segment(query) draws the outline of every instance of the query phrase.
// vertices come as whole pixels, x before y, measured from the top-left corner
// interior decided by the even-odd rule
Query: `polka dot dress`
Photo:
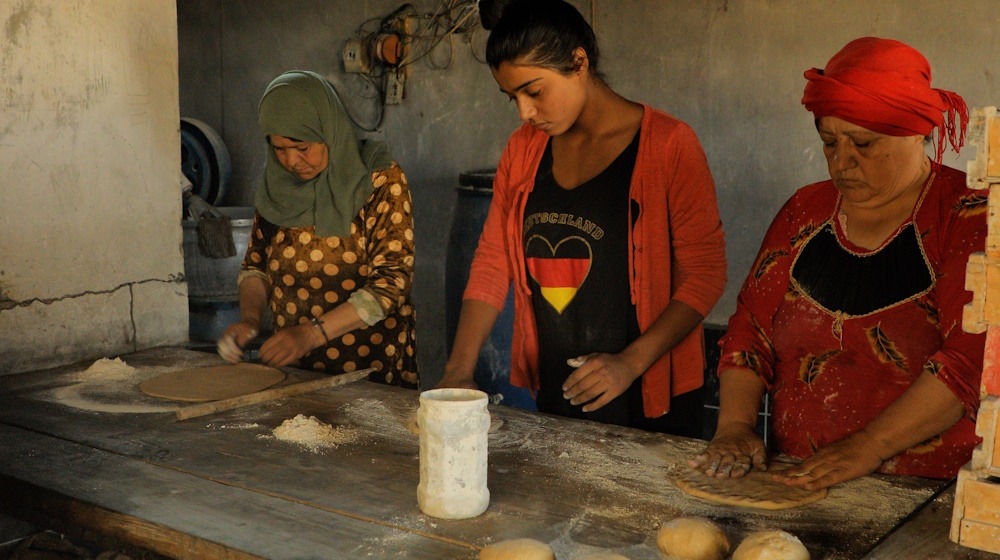
[[[362,327],[330,341],[300,359],[298,367],[329,373],[342,373],[373,367],[378,370],[368,378],[376,382],[413,388],[418,384],[415,329],[415,311],[410,298],[413,273],[414,240],[409,189],[401,169],[395,165],[373,174],[373,192],[353,222],[348,237],[317,237],[311,225],[303,228],[275,226],[256,214],[253,234],[243,265],[243,271],[259,271],[269,279],[269,300],[276,331],[289,326],[303,324],[346,302],[355,291],[363,290],[381,309],[385,317],[374,325]],[[362,319],[370,319],[369,313],[359,308]]]

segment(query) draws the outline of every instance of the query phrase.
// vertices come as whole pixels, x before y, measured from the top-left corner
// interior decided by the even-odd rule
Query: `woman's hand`
[[[434,389],[443,388],[458,388],[479,390],[478,385],[474,382],[473,376],[467,375],[462,375],[454,373],[449,374],[446,370],[446,372],[440,381],[435,385]]]
[[[598,409],[625,392],[635,379],[644,372],[635,370],[621,354],[594,353],[584,357],[582,362],[563,384],[563,395],[572,405],[587,404],[582,408],[582,412],[591,412]],[[569,360],[571,366],[579,362]]]
[[[879,450],[881,445],[865,430],[861,430],[820,450],[810,458],[795,467],[773,476],[774,480],[790,486],[804,487],[809,490],[815,490],[825,488],[872,473],[880,467],[883,462]]]
[[[444,374],[441,380],[435,385],[434,389],[443,388],[452,388],[471,389],[478,390],[479,388],[474,379],[474,372],[468,370],[468,368],[461,368],[452,364],[450,359],[446,364]]]
[[[251,319],[244,318],[237,322],[230,325],[219,339],[217,343],[217,350],[220,356],[229,363],[238,363],[242,361],[243,355],[242,349],[258,334],[259,322]]]
[[[285,328],[280,330],[262,344],[259,354],[262,363],[274,367],[279,367],[289,365],[326,342],[321,332],[312,323]]]
[[[767,471],[766,454],[763,440],[757,435],[753,426],[742,423],[731,423],[719,426],[713,439],[701,453],[688,461],[688,465],[692,468],[703,470],[706,475],[721,478],[741,478],[753,469]]]

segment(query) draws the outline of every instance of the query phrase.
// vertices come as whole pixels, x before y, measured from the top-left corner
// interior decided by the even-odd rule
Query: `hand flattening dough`
[[[480,551],[479,560],[556,560],[554,553],[547,544],[533,539],[524,538],[507,540],[486,546]]]
[[[733,560],[810,560],[808,551],[798,538],[786,532],[773,530],[753,533],[743,540],[734,553]]]
[[[823,499],[828,494],[826,489],[810,490],[800,487],[791,487],[772,480],[771,475],[791,467],[789,463],[773,462],[766,471],[753,470],[741,478],[722,478],[710,477],[698,470],[686,468],[675,482],[682,491],[700,498],[717,503],[773,510],[783,509],[801,506]]]
[[[730,549],[729,540],[720,528],[709,520],[698,517],[680,517],[663,524],[657,535],[657,544],[660,550],[665,554],[686,560],[722,560],[728,553]]]

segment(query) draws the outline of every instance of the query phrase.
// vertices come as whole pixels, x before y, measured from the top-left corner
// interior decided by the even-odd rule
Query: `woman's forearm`
[[[241,321],[253,323],[259,331],[261,319],[268,301],[267,288],[264,281],[261,278],[253,276],[246,276],[239,285],[239,293],[240,317]]]
[[[315,340],[317,341],[316,347],[323,345],[329,340],[334,340],[366,325],[353,304],[349,302],[344,302],[331,310],[324,313],[319,317],[321,331],[317,329],[317,333],[321,336]]]
[[[620,353],[629,365],[629,369],[635,373],[635,378],[639,377],[664,355],[670,351],[686,337],[703,320],[703,316],[697,311],[683,302],[672,300],[660,315],[646,331]]]
[[[719,429],[731,425],[749,425],[752,429],[756,426],[760,403],[765,388],[763,382],[756,373],[747,369],[728,369],[719,373],[720,389],[720,405],[718,423]]]
[[[486,302],[470,299],[463,302],[452,350],[447,362],[445,370],[445,376],[450,382],[465,381],[472,382],[480,350],[488,337],[499,314],[499,310]]]
[[[929,373],[925,372],[920,375],[915,383],[877,417],[864,430],[879,444],[878,454],[883,461],[945,431],[962,418],[965,409],[962,403],[945,384]]]

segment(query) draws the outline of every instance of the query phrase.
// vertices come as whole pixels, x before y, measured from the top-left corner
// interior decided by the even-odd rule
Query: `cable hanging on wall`
[[[361,126],[365,131],[374,132],[381,124],[386,105],[400,104],[404,97],[404,86],[411,66],[424,58],[431,69],[445,69],[451,66],[454,54],[454,40],[456,36],[468,34],[471,49],[476,60],[482,61],[471,45],[471,40],[479,29],[478,0],[441,0],[433,12],[421,13],[411,3],[404,3],[388,15],[363,22],[356,30],[354,36],[345,43],[342,54],[345,71],[357,75],[373,89],[381,100],[377,122],[373,128]],[[431,54],[446,38],[449,42],[447,61],[443,64],[435,62]]]

